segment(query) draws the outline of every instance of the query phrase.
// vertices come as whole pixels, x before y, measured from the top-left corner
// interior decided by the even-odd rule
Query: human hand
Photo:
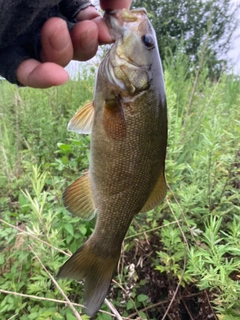
[[[41,31],[41,38],[42,50],[40,56],[41,62],[34,59],[28,59],[22,62],[18,68],[16,74],[18,80],[22,85],[38,88],[44,88],[64,84],[69,78],[67,71],[63,68],[73,59],[83,61],[90,59],[95,55],[99,44],[105,44],[113,42],[105,23],[95,8],[90,6],[84,10],[80,11],[76,18],[79,21],[70,32],[65,21],[60,18],[54,17],[45,22]],[[131,4],[132,0],[100,0],[102,10],[113,9],[129,8]]]

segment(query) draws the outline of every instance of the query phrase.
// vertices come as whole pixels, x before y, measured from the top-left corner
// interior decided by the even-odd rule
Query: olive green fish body
[[[87,241],[63,266],[60,270],[58,276],[79,279],[85,278],[85,303],[87,315],[94,316],[100,307],[106,295],[120,256],[122,242],[133,218],[136,214],[152,209],[164,199],[166,191],[164,172],[167,140],[167,118],[166,101],[162,69],[154,31],[146,16],[146,11],[141,9],[132,11],[122,10],[107,13],[105,19],[116,41],[112,48],[100,64],[96,83],[93,104],[89,104],[81,109],[70,122],[69,129],[81,133],[87,133],[91,131],[90,165],[89,172],[69,186],[64,193],[64,203],[70,212],[77,214],[83,218],[88,219],[97,211],[97,222],[93,233]]]
[[[164,170],[164,162],[166,146],[166,137],[166,125],[162,125],[162,112],[163,114],[161,98],[156,99],[156,94],[147,91],[134,98],[133,102],[127,102],[121,101],[126,129],[125,137],[116,138],[112,138],[105,132],[103,124],[103,111],[99,110],[95,119],[92,133],[91,148],[91,153],[92,159],[90,167],[90,173],[98,215],[97,225],[92,237],[100,235],[108,241],[101,243],[99,250],[105,251],[111,247],[115,248],[120,245],[135,214],[139,213],[145,204],[151,193],[155,184]],[[164,134],[160,134],[162,129]]]

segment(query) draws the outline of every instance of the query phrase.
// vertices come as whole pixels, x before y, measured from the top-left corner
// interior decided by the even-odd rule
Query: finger
[[[98,29],[98,40],[99,44],[103,44],[112,43],[113,41],[113,39],[110,34],[108,28],[105,23],[104,21],[94,6],[90,6],[84,10],[81,10],[77,16],[77,20],[81,21],[86,20],[90,20],[94,21],[97,25]]]
[[[110,0],[112,1],[106,0],[100,0],[100,5],[102,10],[113,10],[122,9],[124,8],[129,9],[131,5],[132,1],[130,0]]]
[[[59,18],[54,17],[45,22],[42,28],[41,33],[41,40],[42,48],[41,57],[41,61],[46,62],[53,62],[62,66],[66,66],[73,57],[73,48],[70,35],[65,21]]]
[[[38,61],[33,59],[29,59],[22,62],[18,68],[16,73],[17,79],[22,85],[31,87],[36,88],[48,88],[48,87],[60,85],[68,81],[69,77],[67,72],[60,66],[54,63],[49,62],[41,63]]]
[[[105,22],[102,17],[98,17],[93,20],[96,24],[98,29],[98,42],[100,45],[103,44],[109,44],[113,42],[114,42],[114,40],[110,34],[109,30]]]
[[[96,24],[92,21],[86,20],[87,21],[82,21],[76,24],[74,28],[72,29],[71,34],[72,41],[74,50],[74,59],[82,61],[85,61],[91,58],[96,54],[98,46],[98,28]]]
[[[95,7],[91,6],[87,7],[86,9],[82,10],[77,14],[76,19],[79,21],[87,20],[91,20],[95,18],[100,16],[100,15],[96,9]]]

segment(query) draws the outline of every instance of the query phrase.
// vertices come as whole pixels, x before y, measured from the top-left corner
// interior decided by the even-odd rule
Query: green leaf
[[[67,320],[76,320],[76,317],[73,315],[69,313],[66,315]],[[83,316],[82,315],[82,320],[83,320]],[[88,318],[89,320],[89,317]]]
[[[66,151],[70,151],[71,150],[71,146],[68,144],[58,143],[58,146],[61,150]]]
[[[79,227],[80,230],[83,235],[86,235],[87,231],[87,229],[82,223]]]
[[[4,264],[5,260],[5,259],[2,253],[0,251],[0,265]]]
[[[143,312],[141,311],[139,311],[138,314],[140,315],[141,319],[148,319],[147,315]]]
[[[140,302],[143,302],[147,300],[148,298],[149,297],[143,294],[141,294],[137,296],[137,300]]]
[[[74,236],[74,230],[72,224],[66,223],[64,226],[65,230],[71,235]]]
[[[126,307],[127,310],[132,309],[134,305],[133,304],[131,300],[128,300]]]

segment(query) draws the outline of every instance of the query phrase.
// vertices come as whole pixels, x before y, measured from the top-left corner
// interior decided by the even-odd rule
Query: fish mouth
[[[115,40],[115,43],[112,47],[109,54],[106,59],[103,68],[107,75],[108,81],[118,88],[122,92],[127,93],[132,96],[137,94],[141,91],[145,90],[149,87],[152,75],[151,74],[152,57],[148,48],[144,45],[143,38],[146,33],[152,34],[152,30],[149,26],[149,22],[147,18],[145,9],[141,9],[131,10],[123,9],[121,10],[113,10],[105,12],[104,18],[109,29],[110,33]]]
[[[139,8],[137,9],[129,10],[125,9],[117,10],[106,10],[103,17],[109,29],[110,33],[114,40],[116,40],[123,35],[124,31],[128,28],[129,29],[133,31],[138,29],[139,23],[142,21],[147,19],[147,13],[145,8]]]

